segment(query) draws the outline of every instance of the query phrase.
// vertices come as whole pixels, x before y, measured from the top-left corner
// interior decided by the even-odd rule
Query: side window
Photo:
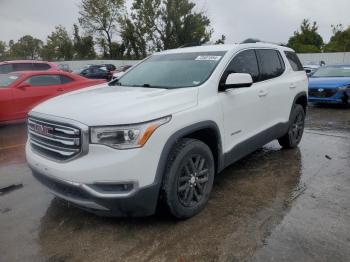
[[[14,71],[13,69],[13,65],[11,64],[2,64],[4,65],[0,65],[0,74],[5,74],[10,73]]]
[[[291,51],[286,51],[284,52],[291,66],[294,71],[304,71],[304,70],[303,66],[298,57],[297,54]]]
[[[230,73],[247,73],[251,75],[255,83],[259,80],[259,71],[258,64],[255,52],[254,50],[247,50],[241,52],[235,56],[227,68],[223,77],[221,81],[222,84],[226,81],[227,77]]]
[[[24,82],[29,83],[33,86],[41,86],[56,85],[60,85],[61,83],[61,79],[59,75],[38,75],[30,77]]]
[[[69,83],[75,81],[73,79],[69,77],[64,75],[60,75],[62,85],[63,84]]]
[[[31,63],[15,63],[17,64],[13,64],[14,71],[28,71],[33,70],[33,64]]]
[[[42,63],[35,63],[33,64],[34,70],[47,70],[51,68],[48,64]]]
[[[101,69],[97,68],[93,68],[92,70],[94,74],[102,74],[105,72]]]
[[[257,50],[260,62],[260,80],[262,81],[278,77],[278,76],[282,75],[285,70],[285,66],[282,58],[278,51],[274,50],[266,49]]]

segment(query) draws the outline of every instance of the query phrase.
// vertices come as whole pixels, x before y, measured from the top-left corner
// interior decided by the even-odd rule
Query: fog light
[[[90,187],[97,191],[101,193],[126,193],[132,191],[134,188],[134,184],[132,183],[113,184],[108,184],[101,183],[97,184],[89,185],[89,187]]]

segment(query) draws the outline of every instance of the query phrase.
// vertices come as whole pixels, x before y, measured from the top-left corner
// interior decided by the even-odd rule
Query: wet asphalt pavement
[[[24,158],[25,125],[0,127],[0,188],[13,184],[24,185],[0,195],[0,261],[183,261],[346,261],[350,261],[350,108],[330,107],[310,107],[308,113],[306,130],[299,148],[292,150],[282,150],[276,142],[271,143],[227,169],[217,177],[209,204],[202,213],[191,219],[184,221],[177,221],[164,215],[135,219],[123,219],[101,218],[77,209],[55,198],[33,178]]]

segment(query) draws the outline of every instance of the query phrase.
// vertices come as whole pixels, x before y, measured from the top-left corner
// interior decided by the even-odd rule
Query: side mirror
[[[234,88],[241,88],[248,87],[252,86],[253,82],[252,76],[250,74],[244,73],[232,73],[230,74],[229,74],[226,80],[225,84],[221,84],[220,88],[222,92],[223,91]]]
[[[19,89],[20,89],[24,90],[29,87],[31,86],[31,84],[24,82],[23,82],[16,87]]]

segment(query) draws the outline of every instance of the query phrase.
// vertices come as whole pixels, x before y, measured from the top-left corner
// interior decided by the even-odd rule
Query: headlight
[[[96,144],[101,144],[109,146],[118,149],[129,149],[142,147],[148,140],[157,128],[167,123],[171,120],[171,115],[163,118],[151,121],[144,123],[132,125],[119,126],[97,127],[92,127],[90,133],[90,139],[91,143]]]
[[[349,90],[350,90],[350,85],[346,85],[348,86],[343,86],[338,88],[338,90],[342,91]]]

